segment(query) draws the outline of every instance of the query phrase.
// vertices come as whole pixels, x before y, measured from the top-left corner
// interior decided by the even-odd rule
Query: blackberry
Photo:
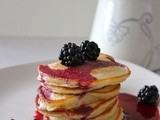
[[[59,58],[60,61],[61,59],[61,64],[65,65],[66,66],[74,66],[72,67],[77,66],[83,64],[85,61],[84,57],[79,46],[78,46],[74,43],[67,43],[69,44],[64,44],[64,45],[61,50]]]
[[[144,87],[142,90],[141,88],[138,94],[138,97],[139,101],[145,103],[153,105],[156,105],[157,103],[158,98],[159,96],[158,89],[155,85],[151,86],[146,86],[148,85],[144,86]]]
[[[90,43],[87,39],[86,41],[82,42],[81,46],[80,44],[81,50],[86,60],[96,60],[99,55],[100,51],[100,49],[96,43],[92,41]]]

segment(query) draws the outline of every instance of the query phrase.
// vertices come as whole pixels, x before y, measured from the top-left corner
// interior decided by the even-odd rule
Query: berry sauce
[[[96,78],[94,76],[90,75],[90,73],[93,69],[97,68],[113,66],[119,66],[124,67],[124,66],[120,64],[113,61],[105,61],[98,60],[94,61],[89,61],[86,63],[80,66],[76,67],[68,67],[67,69],[63,70],[57,70],[49,68],[49,66],[45,66],[41,65],[40,64],[39,69],[41,72],[41,79],[44,80],[43,77],[44,76],[48,75],[49,76],[53,77],[54,78],[58,77],[66,79],[66,80],[69,79],[77,80],[78,81],[78,85],[81,87],[89,87]]]
[[[85,120],[85,118],[91,114],[93,110],[93,108],[89,106],[81,105],[81,106],[73,110],[68,110],[66,114],[70,117],[71,115],[71,117],[75,114],[83,115],[85,117],[81,118]]]
[[[35,115],[33,120],[43,120],[43,115],[39,112],[37,111],[36,110]]]
[[[124,93],[120,93],[119,98],[119,99],[120,104],[124,110],[125,114],[125,120],[160,120],[160,114],[158,108],[156,106],[150,105],[144,103],[138,102],[138,98],[135,96]]]
[[[44,96],[46,97],[44,98],[50,99],[51,94],[53,94],[53,92],[49,89],[48,88],[46,89],[45,87],[41,87],[40,89],[42,93],[40,93]]]

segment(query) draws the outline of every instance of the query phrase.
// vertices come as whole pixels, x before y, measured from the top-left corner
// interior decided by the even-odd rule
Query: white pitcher
[[[153,70],[160,69],[160,0],[99,0],[94,21],[93,23],[93,27],[91,33],[90,40],[97,42],[100,47],[102,52],[109,54],[110,54],[115,57],[130,61],[143,66],[149,69]]]

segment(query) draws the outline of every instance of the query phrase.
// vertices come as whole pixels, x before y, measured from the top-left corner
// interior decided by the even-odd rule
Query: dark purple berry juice
[[[124,93],[120,93],[119,98],[120,105],[121,105],[124,110],[126,117],[125,115],[125,120],[160,120],[160,113],[157,107],[152,105],[147,104],[138,102],[138,100],[136,96],[131,95]]]

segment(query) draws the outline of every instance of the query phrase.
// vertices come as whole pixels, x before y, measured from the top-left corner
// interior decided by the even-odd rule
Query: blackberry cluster
[[[158,89],[155,85],[151,86],[146,86],[148,85],[144,86],[144,88],[139,91],[138,96],[139,101],[145,103],[153,105],[156,105],[157,101],[159,96]]]
[[[95,42],[90,42],[87,40],[81,43],[80,47],[75,44],[76,43],[71,43],[65,44],[62,48],[59,56],[59,60],[61,60],[61,64],[65,65],[66,66],[70,66],[72,67],[80,65],[84,63],[85,63],[86,60],[96,60],[99,55],[100,51],[100,47],[99,49],[98,46]]]
[[[61,50],[59,58],[60,61],[61,59],[61,64],[65,65],[66,66],[77,66],[83,64],[85,61],[84,57],[79,46],[78,46],[74,43],[67,43],[69,44],[65,44]]]
[[[98,46],[95,42],[92,41],[90,42],[87,40],[83,42],[82,43],[80,47],[81,47],[81,50],[86,60],[96,60],[99,55],[100,51],[100,47],[99,49]]]

